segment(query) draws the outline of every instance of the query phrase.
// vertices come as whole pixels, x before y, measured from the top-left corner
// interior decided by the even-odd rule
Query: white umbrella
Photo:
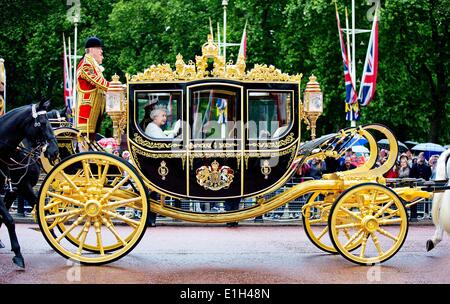
[[[369,149],[363,146],[352,146],[352,151],[356,153],[370,153]]]
[[[437,152],[441,152],[445,151],[445,148],[438,144],[432,143],[422,143],[413,147],[412,150],[419,151],[428,151]]]
[[[382,139],[377,142],[378,146],[380,146],[382,148],[389,150],[389,143],[388,139]],[[409,149],[408,148],[406,145],[399,141],[397,141],[399,150],[401,152],[405,152]]]

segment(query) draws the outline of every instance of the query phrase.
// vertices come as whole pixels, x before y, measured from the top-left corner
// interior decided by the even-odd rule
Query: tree
[[[379,69],[376,94],[371,104],[361,110],[361,124],[375,122],[384,123],[394,130],[400,140],[432,141],[444,144],[450,142],[450,118],[448,89],[449,77],[449,45],[448,36],[450,0],[382,0],[379,38]],[[328,0],[232,0],[228,6],[227,42],[239,42],[247,19],[247,70],[257,63],[272,64],[283,71],[293,74],[303,73],[302,88],[306,85],[309,76],[315,73],[324,93],[325,112],[318,122],[318,135],[333,132],[346,126],[344,107],[345,89],[334,3]],[[173,67],[178,53],[182,54],[186,62],[199,54],[209,32],[209,17],[211,17],[215,35],[217,21],[222,28],[222,6],[220,0],[185,1],[181,0],[81,0],[81,20],[79,24],[78,54],[82,54],[85,39],[95,34],[105,42],[105,75],[109,80],[114,73],[120,74],[123,83],[125,73],[136,74],[153,64],[168,63]],[[68,8],[64,1],[44,0],[39,2],[20,0],[2,0],[0,6],[3,17],[0,27],[0,56],[4,57],[8,75],[7,109],[51,97],[56,108],[63,105],[63,63],[62,32],[73,37],[73,26],[66,17]],[[371,22],[365,18],[372,6],[364,1],[356,1],[357,28],[370,28]],[[342,24],[344,27],[344,6],[350,6],[351,0],[339,0],[338,4]],[[238,47],[227,49],[227,60],[236,60]],[[366,49],[358,46],[356,58],[364,61]],[[367,35],[357,35],[357,44],[369,41]],[[362,64],[358,64],[357,75],[361,75]]]
[[[430,141],[444,144],[450,141],[449,125],[450,121],[450,108],[448,92],[449,74],[449,54],[450,50],[449,39],[450,1],[446,0],[441,1],[433,0],[427,1],[404,0],[400,1],[387,1],[382,13],[380,21],[380,76],[377,101],[370,105],[370,110],[367,114],[371,121],[385,122],[393,126],[398,131],[401,139],[414,139],[420,141]]]

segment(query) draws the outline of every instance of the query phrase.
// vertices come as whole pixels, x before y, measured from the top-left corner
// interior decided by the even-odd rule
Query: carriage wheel
[[[82,248],[87,251],[95,253],[100,253],[102,249],[106,253],[111,252],[123,247],[125,245],[120,241],[115,242],[117,243],[101,247],[97,244],[82,244]],[[56,226],[61,233],[65,234],[65,238],[70,242],[77,247],[79,247],[80,243],[78,239],[71,233],[64,233],[67,229],[66,224],[62,223],[58,223]],[[138,197],[138,194],[131,191],[125,191],[117,190],[115,195],[110,198],[115,201],[122,199],[126,199]],[[129,234],[125,239],[125,244],[130,241],[134,234]],[[118,192],[123,192],[122,195],[118,195],[117,196]],[[129,209],[126,214],[132,214]],[[57,238],[56,234],[52,232],[55,238]]]
[[[363,265],[373,265],[377,263],[381,263],[392,257],[402,246],[406,238],[408,227],[408,222],[405,208],[399,197],[395,192],[383,185],[371,183],[364,183],[348,189],[341,194],[331,209],[329,219],[330,237],[337,251],[347,259],[355,263]],[[362,237],[361,245],[359,249],[352,252],[348,249],[350,241]],[[357,231],[352,235],[350,240],[342,237],[341,230],[351,227]],[[340,223],[339,219],[343,214],[347,214],[350,221],[344,224]]]
[[[146,188],[136,171],[130,164],[115,156],[100,152],[87,152],[71,156],[60,163],[48,174],[41,187],[39,198],[38,223],[48,243],[62,256],[73,259],[85,264],[97,265],[111,262],[120,258],[132,250],[139,242],[145,232],[148,208]]]
[[[316,247],[328,253],[336,254],[337,252],[329,236],[328,230],[329,232],[328,219],[330,210],[336,198],[337,194],[332,192],[330,193],[317,191],[309,195],[302,213],[303,226],[307,236]],[[362,238],[357,238],[349,247],[350,251],[354,250],[361,245]],[[354,229],[350,227],[339,232],[349,239]],[[343,215],[339,220],[342,224],[348,221],[348,215]]]

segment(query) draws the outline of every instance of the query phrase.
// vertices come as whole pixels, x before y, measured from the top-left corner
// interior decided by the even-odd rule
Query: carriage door
[[[187,155],[189,167],[187,174],[188,190],[188,195],[193,198],[204,199],[210,199],[214,198],[221,199],[241,196],[243,191],[242,183],[243,139],[242,105],[243,87],[238,85],[217,83],[207,83],[209,84],[191,85],[187,89],[188,104],[187,108],[190,131],[188,133],[188,151]]]

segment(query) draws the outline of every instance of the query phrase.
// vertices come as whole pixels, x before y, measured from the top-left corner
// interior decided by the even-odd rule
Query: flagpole
[[[214,37],[213,32],[212,21],[210,17],[209,16],[210,29],[210,33],[212,37]]]
[[[357,92],[356,81],[356,74],[355,57],[356,49],[355,30],[355,0],[352,0],[352,79],[354,83],[355,92],[356,90]]]
[[[76,65],[77,47],[77,21],[78,20],[74,19],[75,30],[74,37],[74,49],[73,68],[73,97],[75,113],[76,113],[77,109],[77,78],[76,71],[77,63]],[[76,127],[77,125],[77,119],[74,119],[74,123]]]
[[[347,31],[346,32],[347,40],[347,44],[348,64],[349,74],[351,75],[352,79],[351,79],[354,90],[355,88],[355,94],[356,92],[356,88],[355,86],[353,77],[355,77],[353,71],[354,73],[354,68],[353,63],[354,55],[355,54],[350,52],[350,45],[351,43],[349,35],[349,28],[348,11],[346,6],[345,10],[346,20],[346,27]],[[356,127],[356,122],[354,118],[355,117],[354,113],[353,104],[350,104],[349,107],[350,107],[349,112],[350,110],[350,126],[352,127]],[[353,43],[352,48],[354,45]]]
[[[69,77],[69,81],[70,81],[72,85],[73,83],[72,79],[74,77],[71,75],[72,69],[73,71],[72,64],[72,59],[71,55],[72,50],[71,45],[71,40],[69,35],[68,40],[67,56],[68,64],[68,68],[69,68],[68,72],[70,79]]]
[[[355,29],[355,21],[356,17],[355,10],[355,0],[352,0],[352,54],[351,63],[352,67],[351,72],[352,76],[352,80],[355,92],[356,93],[357,92],[356,81],[356,64],[355,66],[356,57],[355,52],[356,54],[356,50]],[[351,122],[351,127],[356,127],[356,121],[352,119]],[[351,111],[354,113],[353,105]],[[356,103],[355,107],[358,107],[358,103]],[[353,115],[353,119],[354,118],[354,114]]]
[[[346,30],[347,45],[347,49],[348,59],[349,64],[348,67],[350,75],[353,77],[353,72],[352,74],[353,68],[353,67],[351,63],[352,57],[350,50],[350,45],[349,30],[348,13],[347,6],[345,9],[346,23],[347,32]],[[353,79],[352,82],[353,84]]]
[[[223,22],[224,26],[223,33],[223,43],[224,47],[223,52],[224,61],[226,64],[226,21],[227,17],[226,12],[227,10],[228,0],[222,0],[222,4],[224,9],[224,17]]]
[[[222,53],[221,49],[220,34],[220,26],[218,21],[217,23],[217,39],[219,50],[219,55],[220,57]]]

